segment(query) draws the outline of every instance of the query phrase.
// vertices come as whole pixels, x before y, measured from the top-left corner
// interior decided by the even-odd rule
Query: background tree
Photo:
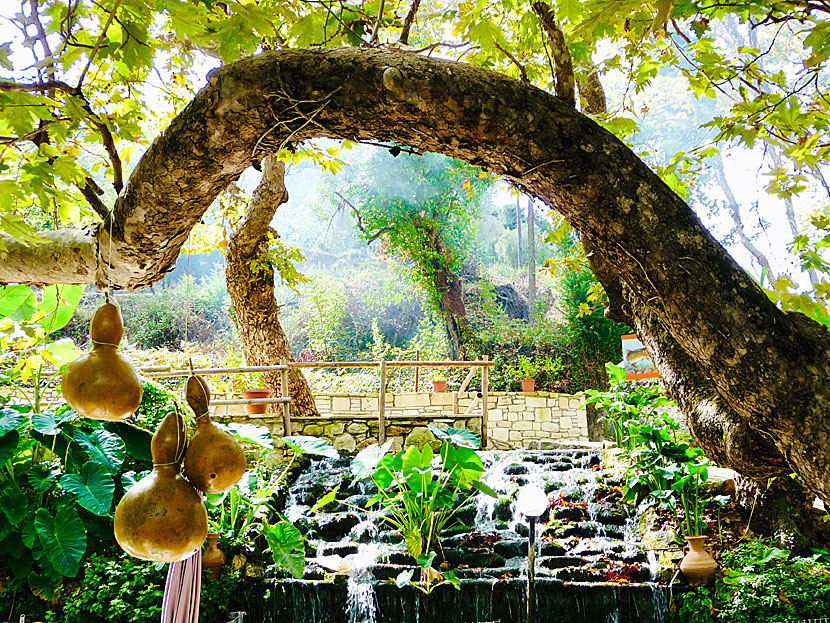
[[[468,330],[461,273],[465,257],[475,235],[475,224],[479,202],[488,185],[486,174],[464,163],[433,154],[418,155],[398,151],[397,156],[377,151],[330,180],[331,192],[342,207],[351,211],[363,239],[369,244],[377,242],[379,252],[393,257],[404,266],[411,281],[424,291],[428,303],[444,323],[453,359],[464,359]]]

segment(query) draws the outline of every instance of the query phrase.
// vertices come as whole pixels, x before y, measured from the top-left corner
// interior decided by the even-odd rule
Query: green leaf
[[[32,593],[36,596],[46,600],[50,600],[54,599],[60,580],[60,576],[57,578],[52,578],[45,574],[30,572],[28,578],[29,587]]]
[[[275,525],[264,525],[263,529],[265,537],[272,554],[275,563],[279,568],[289,572],[294,578],[298,579],[302,577],[305,565],[305,547],[302,535],[299,530],[284,519]]]
[[[46,509],[41,508],[37,512],[35,518],[35,526],[38,538],[47,559],[63,576],[74,577],[78,572],[79,563],[86,549],[86,535],[83,523],[75,510],[68,506],[60,507],[54,515]]]
[[[10,316],[24,304],[33,294],[29,287],[25,285],[10,285],[8,286],[0,286],[0,318],[5,318]]]
[[[475,449],[480,448],[480,440],[479,436],[470,430],[453,428],[443,429],[429,423],[428,428],[437,438],[455,445]]]
[[[59,425],[77,414],[71,410],[67,410],[60,414],[52,412],[32,414],[32,425],[34,430],[45,435],[52,436],[57,435],[60,431]]]
[[[273,442],[270,431],[267,427],[258,425],[242,423],[230,423],[226,425],[216,424],[221,428],[226,429],[240,441],[254,444],[269,449],[273,449]]]
[[[441,453],[444,465],[446,469],[452,472],[451,479],[463,487],[469,487],[475,482],[479,480],[484,471],[481,459],[475,451],[468,448],[462,447],[457,448],[448,444],[444,444],[441,449]]]
[[[150,446],[153,434],[146,430],[138,428],[125,422],[107,422],[103,425],[107,430],[115,434],[124,442],[126,451],[135,460],[153,462]]]
[[[73,361],[79,357],[81,353],[73,341],[69,338],[64,338],[50,343],[46,345],[45,349],[55,366],[59,368]]]
[[[398,574],[395,579],[395,583],[398,588],[402,588],[408,585],[411,581],[414,574],[414,569],[408,569],[403,571]]]
[[[52,285],[45,287],[42,291],[42,299],[37,309],[47,314],[37,322],[43,327],[47,335],[55,332],[64,327],[71,319],[85,289],[85,285]]]
[[[102,466],[112,475],[116,474],[125,457],[126,449],[124,441],[115,434],[107,430],[101,429],[94,430],[90,435],[76,429],[73,433],[72,437],[87,453],[91,459]]]
[[[393,441],[389,440],[382,446],[375,444],[368,446],[359,452],[352,461],[350,467],[352,472],[357,479],[364,479],[372,476],[378,464],[391,448]]]
[[[0,508],[12,526],[16,526],[26,515],[28,503],[28,499],[24,493],[18,489],[10,485],[0,492]]]
[[[50,490],[53,485],[61,474],[61,469],[57,464],[41,463],[34,466],[28,473],[28,480],[33,489],[39,493],[44,493]]]
[[[433,562],[437,554],[435,551],[432,551],[427,554],[422,554],[417,560],[417,564],[421,567],[425,569],[432,567]]]
[[[21,580],[27,576],[31,570],[33,563],[33,559],[30,551],[26,550],[23,550],[20,556],[10,556],[5,559],[6,564],[8,565],[16,579]]]
[[[12,409],[4,408],[0,410],[0,435],[4,435],[8,432],[17,429],[23,422],[26,419],[24,415]]]
[[[311,508],[309,512],[313,513],[326,506],[335,500],[337,494],[339,490],[340,485],[337,485],[333,490],[326,494]]]
[[[13,430],[7,432],[4,436],[0,437],[0,466],[1,466],[14,456],[16,452],[20,436],[17,430]]]
[[[88,462],[81,469],[80,474],[65,474],[61,479],[60,484],[63,489],[75,495],[78,502],[81,506],[96,515],[105,516],[109,514],[115,486],[112,476],[98,463]]]
[[[316,437],[308,436],[292,436],[281,438],[287,445],[301,454],[305,454],[321,456],[332,458],[339,458],[340,456],[337,450],[327,440]]]

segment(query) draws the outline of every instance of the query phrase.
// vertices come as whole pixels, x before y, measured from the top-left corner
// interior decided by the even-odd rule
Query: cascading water
[[[598,469],[598,452],[582,448],[564,448],[536,451],[481,452],[486,471],[482,478],[500,497],[478,495],[457,514],[469,528],[449,530],[441,537],[439,556],[434,565],[453,569],[461,582],[460,592],[448,585],[439,586],[427,597],[412,587],[398,588],[392,581],[402,570],[414,567],[397,535],[360,510],[376,492],[371,482],[349,482],[347,459],[316,461],[297,477],[287,494],[284,512],[317,548],[302,580],[280,579],[270,590],[271,615],[254,616],[246,623],[482,623],[499,620],[512,623],[524,617],[527,559],[527,522],[517,514],[512,501],[518,488],[528,483],[542,487],[550,494],[550,511],[537,523],[537,623],[666,622],[665,591],[646,583],[653,578],[653,561],[637,540],[635,523],[627,509],[618,504],[619,490],[612,477]],[[309,511],[320,497],[340,483],[338,500],[316,513]],[[252,594],[247,603],[257,601]]]

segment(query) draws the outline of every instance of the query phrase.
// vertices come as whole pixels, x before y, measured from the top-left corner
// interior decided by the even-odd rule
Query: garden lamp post
[[[535,557],[535,534],[537,518],[543,514],[548,506],[548,499],[543,489],[534,485],[526,485],[520,489],[516,502],[517,510],[528,519],[529,525],[528,546],[527,597],[527,623],[533,623],[535,600],[534,573]]]

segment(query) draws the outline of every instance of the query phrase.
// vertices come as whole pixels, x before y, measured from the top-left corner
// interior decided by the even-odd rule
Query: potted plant
[[[255,373],[238,377],[234,377],[232,384],[234,390],[240,393],[243,399],[259,399],[272,397],[273,393],[270,389],[265,388],[260,373]],[[267,412],[270,404],[244,404],[246,414],[263,414]]]
[[[512,369],[515,376],[521,380],[522,392],[531,392],[535,391],[535,379],[542,370],[542,363],[538,360],[535,361],[524,355],[519,355],[516,364]]]
[[[708,477],[707,466],[709,460],[703,459],[681,463],[683,475],[671,486],[679,495],[683,511],[683,518],[681,522],[681,529],[689,548],[679,567],[691,586],[704,586],[709,582],[718,566],[715,560],[705,548],[706,537],[703,533],[705,525],[702,519],[704,507],[709,500],[701,497],[701,485]]]
[[[430,374],[430,377],[432,381],[433,393],[442,393],[446,391],[447,371],[443,368],[433,368]]]

